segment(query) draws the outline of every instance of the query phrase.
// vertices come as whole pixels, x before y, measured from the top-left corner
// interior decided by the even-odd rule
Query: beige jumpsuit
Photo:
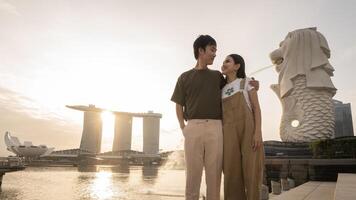
[[[224,183],[224,192],[225,200],[260,200],[260,190],[262,182],[264,159],[264,153],[263,146],[262,146],[254,152],[252,147],[254,132],[254,120],[252,112],[248,106],[242,91],[238,91],[231,96],[227,97],[222,100],[223,112],[223,161]],[[245,89],[245,79],[242,79],[240,86],[241,90]]]

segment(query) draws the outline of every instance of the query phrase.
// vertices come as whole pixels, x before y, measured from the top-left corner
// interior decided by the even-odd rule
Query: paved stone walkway
[[[279,195],[270,194],[270,199],[273,200],[356,200],[356,174],[338,174],[338,178],[337,182],[323,182],[311,181],[297,187],[288,191],[286,191]]]
[[[334,198],[334,194],[336,183],[334,182],[323,182],[311,181],[306,183],[288,191],[286,191],[279,195],[276,195],[270,194],[270,199],[273,200],[333,200]]]

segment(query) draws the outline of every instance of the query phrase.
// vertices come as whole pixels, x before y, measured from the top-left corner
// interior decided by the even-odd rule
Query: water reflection
[[[99,168],[97,167],[99,166],[93,165],[78,165],[78,172],[97,172]]]
[[[89,165],[87,166],[81,166],[77,168],[38,168],[34,169],[30,167],[22,172],[11,173],[4,175],[3,190],[0,194],[0,199],[5,199],[20,200],[24,199],[29,200],[40,200],[44,199],[59,200],[66,199],[89,200],[113,200],[117,199],[134,200],[152,200],[150,199],[161,200],[168,199],[167,196],[172,195],[184,195],[184,170],[163,170],[154,166],[133,166],[125,165],[105,166],[101,165],[97,166]]]
[[[98,171],[95,175],[95,178],[91,184],[90,189],[90,196],[94,198],[99,200],[110,199],[113,197],[113,188],[112,173],[103,171],[99,172]]]
[[[115,173],[115,177],[114,181],[121,182],[121,183],[125,183],[129,182],[130,174],[130,166],[128,165],[118,165],[120,166],[111,167],[110,170],[114,175]]]
[[[142,171],[142,180],[150,184],[155,184],[155,180],[157,179],[158,175],[158,167],[147,166],[143,166]]]
[[[111,166],[111,170],[114,174],[115,173],[130,174],[130,166],[127,164],[122,164],[124,165],[120,165],[112,167]]]
[[[119,173],[128,174],[130,173],[130,166],[125,164],[121,164],[123,165],[114,165],[116,166],[108,165],[78,165],[78,172],[98,172],[107,171],[115,173]]]

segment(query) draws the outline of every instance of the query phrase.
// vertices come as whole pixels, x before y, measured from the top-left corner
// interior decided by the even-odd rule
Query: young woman
[[[256,90],[249,83],[250,79],[245,76],[245,61],[240,55],[232,54],[226,57],[221,70],[226,79],[226,84],[222,90],[223,124],[223,163],[225,200],[235,200],[239,199],[244,200],[260,200],[260,190],[262,182],[264,159],[264,154],[261,129],[261,113]]]

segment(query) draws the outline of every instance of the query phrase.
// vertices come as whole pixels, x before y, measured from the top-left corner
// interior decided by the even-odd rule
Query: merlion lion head
[[[330,64],[328,60],[330,57],[330,50],[327,42],[324,36],[318,32],[316,28],[306,28],[304,29],[299,29],[289,33],[281,43],[279,48],[273,51],[270,55],[271,60],[276,65],[276,69],[279,74],[279,92],[280,98],[286,97],[294,87],[293,79],[299,75],[303,75],[306,76],[306,87],[317,89],[326,89],[335,94],[336,90],[330,78],[333,74],[334,69]]]

